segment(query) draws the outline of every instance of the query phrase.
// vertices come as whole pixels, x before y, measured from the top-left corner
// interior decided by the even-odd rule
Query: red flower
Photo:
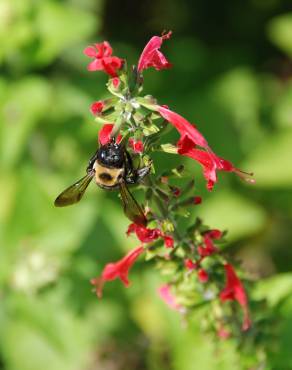
[[[112,81],[114,88],[118,89],[117,88],[119,87],[120,83],[120,79],[118,77],[114,77],[112,80]]]
[[[161,230],[157,228],[151,229],[144,226],[133,223],[131,224],[130,224],[126,233],[127,233],[128,237],[130,234],[135,232],[138,239],[143,243],[149,243],[161,237],[162,238],[164,239],[165,246],[168,248],[173,248],[174,242],[173,238],[169,235],[165,235]]]
[[[157,70],[159,70],[171,67],[171,65],[167,60],[163,54],[159,50],[163,42],[171,37],[172,32],[171,31],[166,34],[162,35],[161,37],[157,36],[152,37],[145,47],[139,59],[137,68],[139,72],[141,72],[149,67],[153,67]]]
[[[199,162],[203,168],[203,174],[207,181],[207,186],[208,190],[212,190],[213,186],[217,181],[217,170],[235,173],[245,180],[251,182],[255,182],[246,176],[252,176],[252,174],[246,173],[235,167],[234,167],[232,163],[218,156],[212,151],[203,135],[197,130],[195,126],[188,122],[185,118],[163,106],[158,106],[157,109],[161,116],[175,127],[181,135],[180,139],[177,144],[178,154],[180,154],[191,158]],[[200,146],[206,150],[197,149],[196,146]]]
[[[184,311],[184,307],[176,302],[176,298],[171,292],[171,287],[167,284],[164,285],[162,285],[158,290],[158,292],[162,300],[171,308],[178,311]]]
[[[203,237],[204,239],[204,245],[199,246],[198,249],[198,253],[199,253],[201,257],[206,257],[212,255],[217,252],[218,252],[218,250],[215,246],[212,240],[212,239],[208,233],[205,233]]]
[[[142,141],[138,140],[139,141],[135,141],[133,138],[129,138],[128,143],[131,148],[132,148],[135,153],[142,153],[144,149],[144,147]]]
[[[231,336],[231,332],[227,330],[222,326],[221,326],[217,332],[218,337],[224,340],[227,339]]]
[[[131,233],[135,232],[137,237],[141,242],[145,243],[149,243],[155,240],[161,236],[161,231],[157,228],[152,229],[148,228],[147,228],[144,226],[133,223],[131,224],[130,224],[128,228],[127,233],[128,237]]]
[[[198,278],[200,282],[205,283],[208,281],[209,277],[208,273],[203,269],[200,269],[198,272]]]
[[[248,330],[251,325],[251,321],[249,316],[248,307],[248,302],[246,293],[243,285],[240,280],[237,276],[232,265],[228,264],[224,265],[226,276],[226,283],[225,287],[220,294],[220,298],[222,302],[229,300],[234,300],[238,302],[241,306],[243,310],[244,318],[242,328],[242,330]]]
[[[196,145],[198,145],[204,148],[208,148],[208,144],[206,140],[202,134],[196,129],[194,125],[193,125],[184,118],[178,114],[168,109],[163,106],[158,106],[158,110],[161,116],[170,123],[177,129],[181,136],[181,140],[184,140],[184,145],[188,144],[184,151],[186,151],[192,148]]]
[[[189,270],[193,270],[198,268],[198,263],[194,262],[190,259],[186,259],[184,262],[185,267]]]
[[[165,235],[161,236],[163,237],[166,248],[173,248],[174,246],[174,240],[171,236],[167,235]]]
[[[88,66],[88,71],[95,71],[99,70],[103,71],[109,75],[113,77],[117,77],[117,71],[122,67],[123,63],[123,59],[113,56],[112,55],[112,49],[110,45],[107,41],[100,43],[96,43],[92,46],[85,48],[84,53],[87,56],[94,59]]]
[[[197,205],[202,203],[202,198],[199,196],[195,196],[193,200],[194,204]]]
[[[252,176],[252,173],[246,173],[234,167],[232,163],[224,159],[219,157],[209,149],[209,152],[198,149],[193,148],[189,148],[189,138],[185,136],[186,137],[181,138],[177,145],[178,145],[178,153],[191,158],[195,160],[201,164],[203,168],[203,174],[207,181],[207,188],[210,192],[212,190],[214,185],[217,181],[217,175],[216,171],[220,171],[233,172],[239,176],[246,181],[253,182],[255,181],[247,176]]]
[[[170,187],[170,189],[172,193],[175,197],[179,197],[181,193],[181,189],[177,187]]]
[[[110,136],[114,126],[114,124],[107,123],[109,124],[104,124],[100,131],[99,132],[99,136],[98,134],[100,144],[103,145],[107,144],[111,139],[111,136]],[[118,143],[121,141],[122,137],[121,135],[118,135],[116,141]]]
[[[144,250],[142,246],[136,248],[131,251],[125,256],[120,260],[114,263],[110,263],[105,266],[100,277],[92,279],[91,282],[96,288],[96,293],[99,298],[103,297],[102,296],[102,290],[104,285],[106,281],[110,281],[119,278],[124,284],[127,287],[130,283],[128,279],[128,274],[130,269],[140,255]]]
[[[212,229],[214,230],[210,230],[205,233],[205,235],[207,235],[212,239],[220,239],[222,237],[222,233],[221,231],[217,229]]]
[[[104,107],[105,106],[103,101],[97,101],[93,103],[92,103],[90,107],[90,110],[93,115],[97,115],[97,114],[101,113]]]

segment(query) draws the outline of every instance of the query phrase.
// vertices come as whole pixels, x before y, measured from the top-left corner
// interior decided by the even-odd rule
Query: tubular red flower
[[[120,79],[117,77],[116,77],[112,79],[113,86],[117,89],[119,87],[120,83]]]
[[[228,339],[231,335],[232,335],[230,331],[226,329],[222,326],[218,329],[217,333],[218,337],[224,340]]]
[[[199,253],[201,257],[205,257],[213,255],[213,254],[218,252],[218,250],[215,246],[209,233],[208,232],[203,235],[204,243],[204,245],[199,246],[198,249],[198,253]]]
[[[109,124],[104,124],[100,131],[99,132],[98,136],[100,144],[103,145],[107,144],[111,139],[111,136],[110,136],[114,126],[114,124],[108,123]],[[122,137],[121,135],[118,135],[116,141],[118,143],[121,141]]]
[[[194,262],[190,259],[186,259],[184,262],[185,267],[189,270],[193,270],[198,268],[199,264],[196,262]]]
[[[178,153],[193,159],[200,163],[203,168],[203,174],[207,182],[207,188],[210,192],[212,190],[214,185],[217,181],[217,172],[215,171],[220,171],[233,172],[246,181],[250,182],[254,182],[254,180],[248,177],[253,175],[250,173],[246,173],[234,167],[232,163],[224,159],[217,156],[212,152],[208,152],[198,149],[190,149],[181,153],[178,148]]]
[[[163,238],[165,246],[168,248],[173,248],[174,244],[174,239],[169,235],[164,234],[161,230],[157,228],[151,229],[144,226],[133,223],[129,225],[127,232],[126,232],[128,236],[133,233],[135,232],[136,235],[139,240],[143,243],[149,243],[159,238]]]
[[[174,246],[174,240],[171,236],[167,235],[163,235],[163,237],[166,248],[173,248]]]
[[[251,321],[249,316],[248,305],[248,301],[246,293],[244,287],[242,283],[236,274],[234,269],[232,265],[227,263],[224,265],[226,277],[226,283],[225,288],[221,291],[220,296],[221,301],[224,302],[228,300],[233,300],[238,302],[242,308],[244,317],[243,321],[242,330],[248,330],[251,325]]]
[[[207,188],[210,192],[217,181],[217,175],[216,171],[220,171],[233,172],[243,179],[250,182],[254,182],[254,180],[250,179],[251,173],[246,173],[237,168],[230,162],[218,156],[212,151],[203,135],[197,130],[195,126],[188,122],[185,118],[163,106],[158,106],[157,109],[162,117],[169,122],[177,129],[181,136],[177,144],[177,153],[192,158],[201,164],[203,168],[203,174],[207,181]],[[200,146],[206,150],[197,149],[196,146]]]
[[[178,114],[162,106],[158,106],[158,111],[162,117],[170,123],[177,129],[181,136],[181,140],[188,140],[188,149],[193,148],[196,144],[204,148],[209,148],[208,144],[206,140],[202,134],[196,129],[194,125],[193,125],[184,118]]]
[[[136,248],[131,251],[125,256],[120,260],[114,263],[110,263],[105,266],[100,277],[91,280],[91,284],[95,286],[97,295],[100,299],[102,296],[102,290],[104,285],[106,281],[110,281],[119,278],[127,288],[130,283],[128,277],[129,271],[139,256],[144,252],[144,248],[141,246]]]
[[[131,224],[130,224],[128,228],[127,233],[128,237],[131,233],[135,232],[137,237],[141,242],[145,243],[149,243],[155,240],[160,237],[161,237],[161,231],[157,228],[151,229],[144,226],[133,223]]]
[[[135,153],[142,153],[144,149],[144,147],[143,142],[139,140],[137,141],[136,142],[133,138],[129,138],[128,143],[131,148],[132,148]]]
[[[222,236],[222,232],[220,230],[216,229],[213,229],[208,231],[204,234],[207,235],[212,239],[216,239],[216,240],[221,238]]]
[[[112,49],[110,45],[107,41],[100,43],[96,43],[92,46],[85,48],[84,53],[87,56],[94,59],[88,66],[88,71],[95,71],[99,70],[103,71],[109,75],[113,77],[117,77],[117,71],[122,67],[123,63],[123,59],[113,56],[112,55]]]
[[[176,297],[172,294],[171,289],[171,287],[167,284],[163,285],[158,289],[158,292],[162,300],[171,308],[177,311],[183,311],[183,306],[177,303],[176,301]]]
[[[103,101],[97,101],[93,103],[92,103],[90,107],[90,110],[93,115],[97,115],[97,114],[101,113],[105,105]]]
[[[195,196],[193,201],[195,205],[198,205],[202,203],[202,198],[199,196]]]
[[[157,36],[153,36],[147,44],[142,52],[138,62],[138,72],[141,72],[146,69],[153,66],[156,70],[160,70],[168,68],[172,66],[167,60],[163,54],[159,50],[163,42],[171,37],[172,32],[171,31],[166,34],[162,35],[161,37]]]
[[[205,283],[209,280],[209,276],[207,272],[204,269],[200,269],[197,274],[198,276],[199,281],[203,283]]]

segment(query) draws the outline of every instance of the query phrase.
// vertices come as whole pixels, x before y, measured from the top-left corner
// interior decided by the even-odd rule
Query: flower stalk
[[[159,289],[159,295],[171,308],[185,315],[189,314],[195,309],[210,304],[217,308],[210,327],[215,327],[222,337],[231,332],[232,323],[237,323],[239,316],[243,332],[251,328],[251,322],[246,291],[234,268],[220,250],[220,245],[224,240],[225,233],[208,227],[198,218],[194,223],[189,223],[190,208],[199,206],[202,201],[194,184],[194,178],[190,181],[186,178],[183,166],[160,171],[152,161],[152,153],[160,151],[190,158],[201,165],[207,184],[207,190],[212,191],[218,179],[217,171],[232,172],[248,180],[251,175],[240,170],[231,163],[214,153],[206,139],[196,126],[180,115],[164,105],[160,105],[155,98],[149,95],[141,96],[143,88],[143,71],[152,67],[157,70],[170,68],[171,64],[160,50],[163,42],[171,37],[171,31],[161,36],[153,36],[145,47],[139,59],[137,67],[128,68],[125,60],[112,55],[113,51],[109,43],[105,42],[86,48],[84,52],[88,57],[93,58],[88,67],[89,71],[103,70],[110,77],[107,87],[113,98],[93,103],[91,109],[97,123],[102,124],[99,134],[99,142],[103,146],[113,139],[117,142],[122,142],[133,161],[139,163],[139,168],[151,166],[151,174],[144,178],[140,185],[145,194],[144,211],[147,224],[131,223],[127,231],[128,236],[135,234],[140,244],[118,262],[110,263],[105,266],[100,276],[91,280],[100,298],[105,282],[119,278],[125,286],[129,285],[128,272],[140,255],[145,255],[146,260],[153,259],[161,273],[167,280]],[[177,143],[164,142],[166,130],[174,127],[179,135]]]

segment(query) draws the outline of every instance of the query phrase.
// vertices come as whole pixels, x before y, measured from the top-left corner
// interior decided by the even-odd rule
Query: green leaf
[[[260,231],[264,227],[267,216],[262,208],[248,199],[230,191],[226,191],[215,194],[200,205],[200,207],[196,208],[197,216],[207,221],[210,228],[217,228],[221,230],[228,230],[228,241],[238,239],[242,237],[250,236]]]
[[[292,58],[292,41],[291,43],[292,37],[292,13],[288,13],[283,15],[276,17],[269,22],[267,30],[270,40],[284,52]]]
[[[287,87],[280,96],[279,99],[275,105],[273,114],[275,121],[277,125],[283,128],[291,128],[292,130],[292,84],[289,84]]]
[[[255,291],[254,292],[254,297],[258,299],[267,299],[269,303],[273,306],[277,305],[280,301],[286,298],[291,296],[292,290],[292,273],[283,273],[257,282]]]
[[[291,187],[292,182],[291,159],[292,137],[292,130],[283,130],[270,136],[269,136],[256,147],[254,151],[250,152],[248,159],[241,165],[241,168],[247,168],[253,171],[256,182],[254,186],[265,188],[280,187],[280,188]]]
[[[38,33],[40,40],[40,47],[37,52],[36,57],[39,62],[46,64],[50,62],[65,49],[69,49],[70,46],[90,35],[96,26],[96,17],[92,14],[76,7],[70,6],[68,4],[49,1],[39,3],[40,4],[36,20]]]
[[[15,165],[23,152],[27,147],[29,135],[41,118],[45,117],[49,107],[50,99],[50,89],[48,83],[43,79],[39,77],[28,77],[10,85],[1,112],[2,130],[0,146],[1,152],[0,161],[5,167],[9,168]]]

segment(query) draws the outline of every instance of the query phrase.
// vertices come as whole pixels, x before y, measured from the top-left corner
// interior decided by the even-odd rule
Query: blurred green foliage
[[[290,0],[260,0],[216,2],[167,0],[135,2],[128,0],[0,0],[0,60],[2,73],[0,79],[0,205],[0,368],[7,370],[112,370],[147,369],[151,370],[236,369],[292,370],[290,351],[292,337],[291,263],[292,251],[292,169],[292,10]],[[128,222],[124,217],[116,193],[109,194],[91,186],[84,200],[73,208],[55,209],[52,201],[62,189],[82,176],[88,160],[96,149],[97,129],[88,110],[91,101],[105,97],[106,75],[86,72],[87,61],[81,50],[91,42],[107,39],[112,43],[116,54],[134,63],[148,38],[164,29],[173,29],[173,38],[165,44],[165,53],[174,66],[171,70],[161,72],[145,71],[145,90],[198,125],[216,152],[237,164],[241,168],[255,172],[256,185],[244,184],[230,174],[222,175],[212,194],[207,194],[200,170],[191,160],[185,159],[188,169],[196,174],[197,194],[203,195],[204,200],[193,216],[202,216],[208,225],[229,230],[229,250],[240,258],[252,277],[259,279],[254,294],[257,298],[267,299],[269,312],[262,312],[262,316],[275,317],[258,334],[263,344],[255,350],[237,351],[236,338],[224,342],[202,333],[202,312],[208,308],[200,308],[188,327],[156,297],[159,278],[150,263],[139,262],[131,274],[133,284],[130,289],[124,289],[119,282],[108,283],[103,299],[99,302],[91,291],[89,280],[100,272],[105,263],[119,258],[126,250],[136,245],[134,240],[126,239],[125,232]],[[155,157],[156,169],[161,163],[170,167],[182,159],[164,155]]]

